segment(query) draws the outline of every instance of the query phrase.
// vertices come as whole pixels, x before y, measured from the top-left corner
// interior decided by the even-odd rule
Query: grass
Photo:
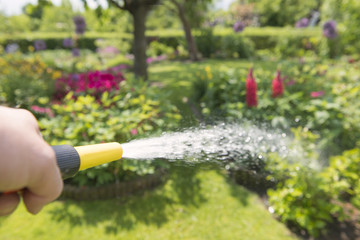
[[[47,206],[38,215],[33,216],[26,212],[22,204],[13,215],[5,218],[0,218],[0,240],[35,239],[53,239],[57,240],[64,239],[110,239],[182,239],[193,240],[197,239],[218,240],[224,239],[261,240],[291,240],[296,239],[284,226],[273,218],[256,195],[233,183],[228,180],[225,173],[213,166],[206,165],[195,167],[180,166],[172,168],[170,176],[166,183],[155,190],[146,192],[141,195],[133,196],[122,199],[115,199],[103,201],[86,202],[64,201],[56,201]]]

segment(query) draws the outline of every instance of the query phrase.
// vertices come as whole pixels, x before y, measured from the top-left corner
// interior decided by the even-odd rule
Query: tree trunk
[[[146,52],[146,48],[147,46],[145,33],[146,29],[145,22],[148,11],[148,7],[144,4],[140,4],[135,8],[130,11],[131,15],[133,16],[134,24],[134,73],[136,77],[140,77],[146,80],[148,77],[147,71]]]
[[[189,54],[192,61],[198,61],[199,59],[198,52],[197,48],[196,43],[193,36],[191,32],[191,27],[189,22],[186,17],[184,8],[182,5],[178,4],[177,6],[180,19],[182,23],[185,33]]]

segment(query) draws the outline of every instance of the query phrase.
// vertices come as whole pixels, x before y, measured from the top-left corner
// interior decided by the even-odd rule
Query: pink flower
[[[296,82],[294,79],[291,79],[290,81],[286,83],[287,86],[291,86],[297,83]]]
[[[137,130],[133,128],[133,130],[132,128],[130,132],[131,134],[132,135],[137,135],[138,133],[138,131]]]
[[[315,98],[323,96],[325,93],[324,91],[313,91],[315,92],[311,92],[311,94],[310,94],[312,98]]]
[[[119,72],[116,73],[109,69],[110,70],[104,71],[99,71],[89,72],[78,74],[70,74],[66,76],[65,75],[58,79],[55,84],[56,88],[56,93],[55,98],[61,100],[68,92],[73,91],[77,93],[85,92],[85,93],[94,95],[94,96],[98,97],[104,92],[108,92],[119,89],[119,83],[125,80],[123,74]]]
[[[280,96],[282,96],[284,92],[284,89],[283,82],[280,76],[280,70],[277,71],[277,76],[273,79],[272,84],[272,97],[274,98]]]
[[[253,76],[253,70],[254,69],[250,68],[246,81],[246,102],[248,107],[256,107],[257,105],[257,85]]]
[[[32,111],[33,110],[35,112],[43,114],[47,114],[51,117],[55,116],[54,115],[50,108],[45,108],[38,106],[34,105],[30,107]]]

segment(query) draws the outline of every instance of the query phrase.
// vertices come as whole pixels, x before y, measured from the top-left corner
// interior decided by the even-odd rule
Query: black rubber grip
[[[57,163],[60,169],[62,176],[63,180],[69,178],[73,176],[79,171],[80,165],[80,157],[78,153],[74,147],[70,145],[57,145],[52,147],[56,155]]]

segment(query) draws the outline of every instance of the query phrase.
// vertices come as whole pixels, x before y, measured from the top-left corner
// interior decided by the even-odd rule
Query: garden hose
[[[56,155],[57,164],[60,170],[63,179],[69,178],[73,176],[78,172],[82,170],[97,166],[102,164],[121,159],[123,152],[123,150],[120,144],[116,142],[106,143],[74,147],[70,145],[57,145],[52,147]],[[0,195],[2,194],[0,191]]]

